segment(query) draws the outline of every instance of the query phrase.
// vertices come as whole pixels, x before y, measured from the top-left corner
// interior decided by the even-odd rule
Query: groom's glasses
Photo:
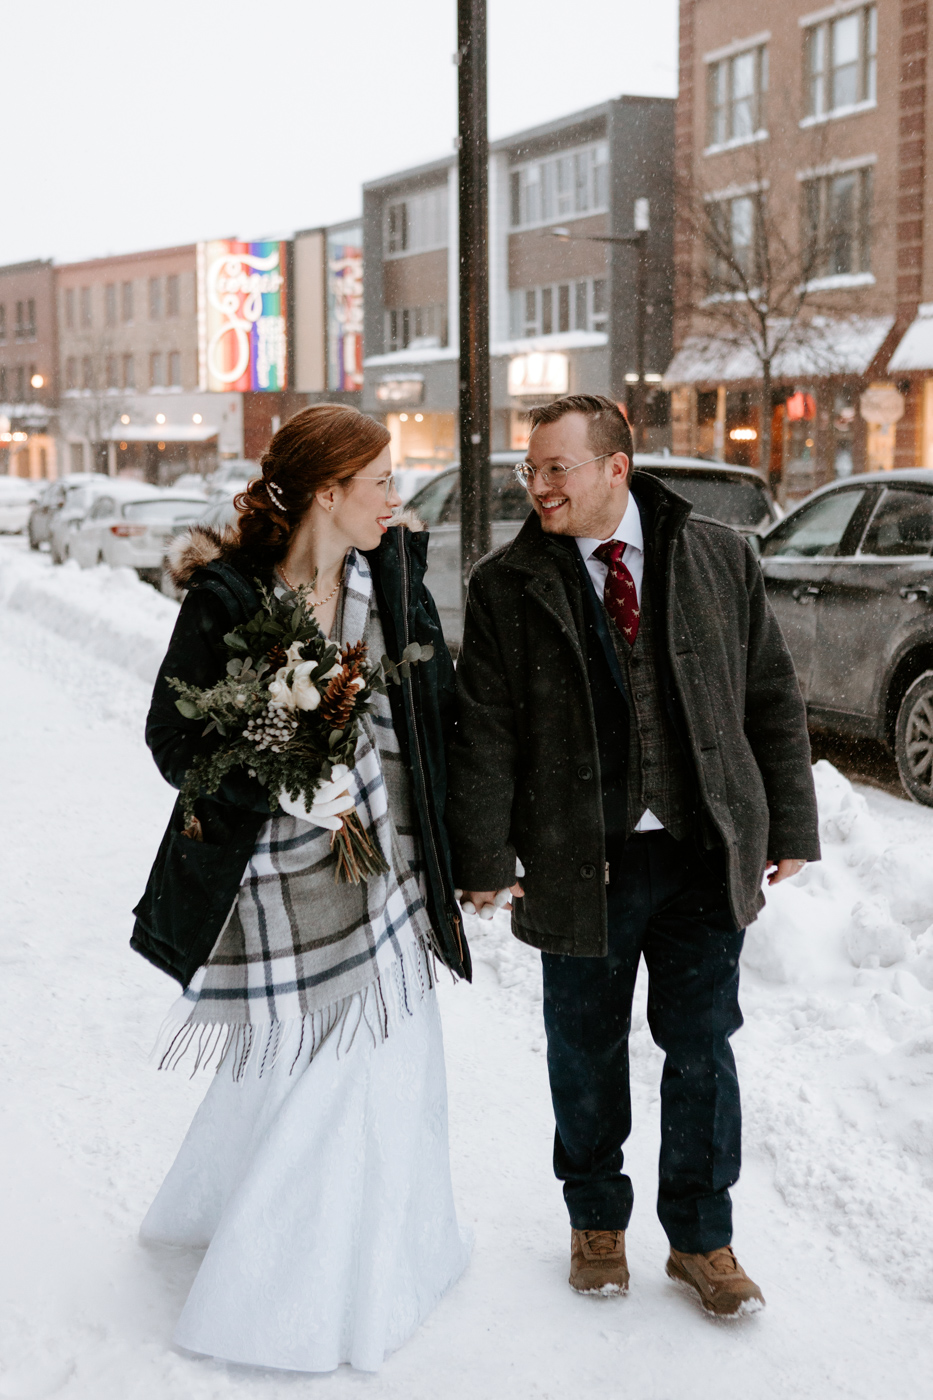
[[[559,463],[547,468],[538,468],[528,461],[523,462],[514,468],[515,475],[525,488],[530,490],[538,474],[546,486],[562,486],[565,482],[568,474],[574,470],[615,454],[607,453],[568,467]]]

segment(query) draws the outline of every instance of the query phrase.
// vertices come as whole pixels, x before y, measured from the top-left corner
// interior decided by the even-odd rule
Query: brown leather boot
[[[737,1260],[730,1245],[705,1253],[683,1253],[671,1247],[666,1269],[668,1276],[691,1287],[698,1295],[705,1309],[719,1316],[727,1316],[758,1311],[766,1304],[759,1287],[747,1276]]]
[[[621,1230],[572,1230],[570,1284],[575,1290],[585,1293],[624,1294],[628,1291],[629,1277],[625,1251],[625,1232]]]

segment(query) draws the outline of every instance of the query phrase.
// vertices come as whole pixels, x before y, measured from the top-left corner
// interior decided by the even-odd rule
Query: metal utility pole
[[[488,245],[488,165],[486,39],[486,0],[458,0],[458,47],[455,60],[458,65],[459,153],[459,391],[461,486],[461,561],[464,586],[472,565],[491,548],[489,509],[490,395]]]

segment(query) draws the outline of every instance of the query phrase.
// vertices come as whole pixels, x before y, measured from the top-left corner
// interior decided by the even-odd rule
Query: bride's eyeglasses
[[[358,472],[353,479],[360,480],[373,481],[378,483],[384,487],[385,494],[385,498],[387,502],[395,489],[395,478],[393,473],[385,477],[375,477],[360,475]]]

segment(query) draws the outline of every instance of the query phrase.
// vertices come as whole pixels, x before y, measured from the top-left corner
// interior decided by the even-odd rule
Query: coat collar
[[[646,560],[656,564],[663,560],[691,512],[691,504],[648,472],[636,470],[633,475],[631,489],[638,503],[643,525]],[[538,515],[532,512],[513,541],[507,546],[499,557],[500,563],[524,573],[534,575],[551,573],[555,567],[563,574],[568,545],[573,545],[572,537],[546,534],[542,529]]]

